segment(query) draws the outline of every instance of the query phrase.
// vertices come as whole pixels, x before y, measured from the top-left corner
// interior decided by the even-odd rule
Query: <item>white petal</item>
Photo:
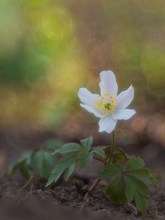
[[[100,73],[100,77],[101,81],[99,85],[101,90],[101,95],[106,94],[104,93],[108,93],[110,95],[117,96],[118,90],[118,86],[116,80],[116,78],[113,72],[111,71],[103,71]]]
[[[101,119],[100,118],[99,125],[99,132],[103,132],[104,131],[108,133],[110,133],[115,129],[117,122],[118,121],[110,117],[105,117]]]
[[[122,92],[117,96],[117,101],[116,99],[117,105],[116,109],[123,109],[127,107],[132,101],[134,97],[134,87],[133,89],[132,84],[128,89]]]
[[[90,93],[88,89],[84,88],[80,88],[78,92],[78,95],[82,103],[87,104],[85,105],[93,106],[94,108],[96,100],[98,100],[99,96],[100,95],[95,94],[92,94],[91,91]]]
[[[80,106],[87,110],[88,112],[93,113],[96,117],[101,118],[105,116],[101,114],[102,113],[97,112],[97,110],[90,106],[84,104],[80,104]]]
[[[123,109],[119,110],[119,111],[114,113],[113,116],[114,119],[117,120],[127,120],[131,118],[136,112],[135,110],[129,109]]]

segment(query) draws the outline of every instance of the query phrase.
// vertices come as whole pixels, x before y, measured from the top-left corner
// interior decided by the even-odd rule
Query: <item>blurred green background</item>
[[[88,87],[91,91],[96,92],[99,90],[98,84],[100,71],[109,69],[115,72],[119,83],[120,90],[126,89],[131,83],[135,88],[136,94],[132,107],[147,114],[152,114],[158,111],[163,117],[164,113],[165,82],[165,2],[161,0],[154,1],[142,0],[144,1],[134,0],[78,0],[7,0],[0,0],[0,7],[0,107],[0,127],[14,126],[35,127],[55,127],[61,123],[66,123],[68,131],[74,122],[76,128],[79,118],[81,122],[86,120],[79,115],[83,114],[92,121],[89,116],[80,109],[77,92],[80,87]],[[85,125],[81,123],[82,127]]]

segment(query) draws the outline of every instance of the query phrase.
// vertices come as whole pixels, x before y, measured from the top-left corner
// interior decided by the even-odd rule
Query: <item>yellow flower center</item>
[[[109,115],[114,109],[116,106],[116,97],[108,95],[106,92],[104,95],[103,93],[103,97],[102,95],[99,101],[97,99],[96,103],[95,101],[96,107],[100,112],[101,113],[105,115]]]

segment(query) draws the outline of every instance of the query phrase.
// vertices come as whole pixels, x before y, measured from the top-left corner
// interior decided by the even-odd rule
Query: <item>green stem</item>
[[[113,130],[112,135],[112,150],[108,158],[106,163],[109,164],[113,161],[113,157],[115,152],[115,133]]]
[[[112,150],[107,160],[106,162],[105,160],[105,164],[109,164],[112,163],[114,154],[115,152],[115,133],[113,130],[112,137]],[[86,199],[90,193],[92,193],[95,188],[96,188],[99,183],[101,179],[99,178],[97,178],[93,183],[86,194],[85,193],[84,199]]]

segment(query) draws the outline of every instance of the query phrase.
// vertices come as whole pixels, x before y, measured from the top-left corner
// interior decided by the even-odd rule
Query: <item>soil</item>
[[[85,201],[83,198],[83,194],[79,190],[73,180],[66,184],[62,183],[58,184],[52,188],[46,190],[42,189],[42,185],[37,184],[43,182],[39,179],[35,178],[27,185],[23,185],[21,178],[17,177],[11,179],[5,178],[1,179],[0,197],[1,205],[0,209],[1,213],[1,219],[6,220],[10,219],[14,220],[29,219],[43,219],[47,218],[52,219],[78,219],[76,218],[85,219],[96,219],[100,220],[104,218],[105,219],[143,219],[141,215],[137,211],[135,207],[131,204],[126,204],[122,206],[117,206],[113,205],[109,199],[105,196],[103,188],[101,185],[96,189],[94,193],[89,196]],[[153,195],[154,204],[153,201],[149,201],[149,208],[147,217],[144,219],[164,219],[165,213],[165,194],[163,191],[159,191],[159,193],[153,191]],[[81,179],[77,179],[77,181],[82,181]]]
[[[51,188],[45,190],[44,187],[45,181],[37,177],[32,178],[28,185],[26,182],[19,174],[11,177],[7,177],[3,175],[0,179],[0,219],[5,220],[20,220],[33,219],[37,220],[42,219],[68,219],[66,220],[75,219],[90,219],[103,220],[133,219],[138,220],[143,219],[142,217],[133,204],[126,204],[122,206],[114,206],[104,193],[104,188],[105,182],[101,182],[95,191],[84,200],[83,196],[87,186],[87,184],[91,184],[95,178],[96,172],[99,168],[100,164],[94,164],[81,174],[78,170],[68,183],[64,183],[62,180]],[[164,157],[164,149],[161,147],[153,145],[146,145],[141,148],[134,148],[134,150],[128,150],[138,156],[142,155],[148,166],[153,169],[157,176],[160,184],[160,189],[152,189],[152,198],[149,202],[148,216],[144,219],[156,219],[165,220],[165,194],[164,187],[165,179],[164,174],[162,171],[165,164]],[[18,158],[21,150],[29,148],[30,144],[36,144],[38,147],[43,141],[51,136],[46,135],[39,140],[37,136],[27,140],[21,141],[21,149],[16,147],[20,139],[14,141],[4,141],[7,139],[1,139],[1,146],[6,146],[0,148],[1,152],[1,155],[6,155],[6,163],[3,167],[3,170],[12,158]],[[11,150],[11,143],[15,146],[14,150]]]

